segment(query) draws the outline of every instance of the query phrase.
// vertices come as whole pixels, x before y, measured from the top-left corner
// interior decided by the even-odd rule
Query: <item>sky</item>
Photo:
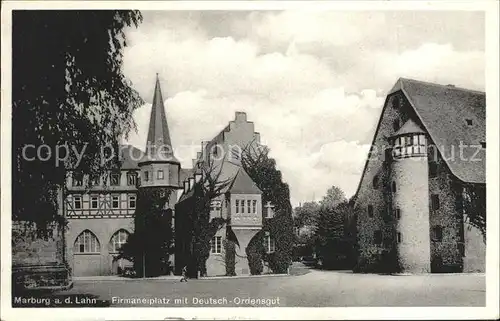
[[[137,28],[126,29],[127,46],[124,52],[124,74],[147,103],[133,113],[138,131],[130,134],[127,143],[144,149],[156,74],[160,78],[173,147],[183,168],[189,168],[202,141],[211,139],[233,120],[235,111],[243,111],[261,135],[261,142],[268,146],[290,189],[293,207],[304,201],[320,200],[332,185],[340,187],[348,198],[355,193],[386,95],[399,77],[403,77],[484,91],[485,55],[484,14],[480,12],[449,11],[217,11],[142,11],[144,22]]]

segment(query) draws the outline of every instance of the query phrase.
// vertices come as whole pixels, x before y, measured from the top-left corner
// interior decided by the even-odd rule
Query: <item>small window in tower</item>
[[[467,120],[466,118],[466,122],[467,126],[472,126],[473,124],[473,120],[468,118]]]
[[[396,131],[400,128],[400,126],[399,128],[400,124],[399,119],[395,119],[393,122],[393,130]]]
[[[432,205],[432,209],[434,210],[438,210],[440,208],[440,204],[439,195],[435,194],[432,194],[431,197]]]
[[[382,244],[382,232],[380,230],[376,230],[374,233],[374,244],[378,245]]]
[[[113,173],[111,173],[110,178],[110,185],[112,186],[116,186],[120,185],[120,181],[121,173],[117,172]]]
[[[402,235],[399,231],[397,234],[397,243],[401,243],[402,241]]]
[[[157,179],[159,180],[163,180],[164,178],[164,171],[162,170],[158,170],[157,173]]]
[[[443,228],[440,226],[437,226],[433,227],[433,232],[432,237],[433,241],[437,242],[441,242],[443,237]]]
[[[375,175],[373,179],[373,188],[375,189],[379,188],[378,187],[379,176],[377,175]]]
[[[438,166],[436,162],[434,161],[430,161],[429,164],[429,177],[433,178],[437,176],[438,168]]]
[[[240,202],[237,198],[235,201],[235,213],[239,213],[239,202]]]
[[[372,205],[368,205],[368,215],[369,217],[373,217],[373,207]]]
[[[397,207],[394,211],[394,217],[399,220],[401,217],[401,210],[398,208]]]
[[[145,171],[144,174],[144,181],[149,181],[149,171]]]
[[[392,183],[391,189],[394,194],[396,191],[396,183],[394,180]]]

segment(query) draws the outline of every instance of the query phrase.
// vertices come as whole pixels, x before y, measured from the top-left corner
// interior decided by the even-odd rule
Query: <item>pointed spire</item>
[[[160,151],[164,152],[174,160],[173,151],[170,136],[165,110],[164,103],[162,95],[160,82],[158,73],[156,73],[156,81],[150,117],[146,148],[153,146]]]

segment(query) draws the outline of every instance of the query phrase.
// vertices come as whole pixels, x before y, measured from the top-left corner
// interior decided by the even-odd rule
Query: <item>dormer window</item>
[[[164,178],[164,171],[162,170],[158,170],[157,173],[157,179],[159,180],[163,180]]]
[[[473,124],[473,120],[468,118],[467,120],[466,118],[466,122],[467,126],[472,126]]]
[[[111,173],[110,178],[110,185],[112,186],[116,186],[120,185],[120,179],[121,173]]]

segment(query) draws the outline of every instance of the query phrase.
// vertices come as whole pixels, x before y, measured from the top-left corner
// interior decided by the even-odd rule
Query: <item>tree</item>
[[[247,247],[246,253],[248,257],[249,262],[259,262],[261,258],[268,262],[274,273],[286,273],[292,258],[294,239],[293,228],[292,207],[290,201],[290,194],[288,184],[283,182],[281,172],[277,170],[275,160],[269,157],[269,148],[250,143],[243,149],[242,158],[242,166],[262,192],[262,200],[263,204],[269,202],[274,205],[274,210],[275,214],[274,218],[264,220],[262,231],[256,234]],[[263,232],[268,231],[275,240],[276,248],[274,253],[263,255],[262,248],[257,244],[262,244],[263,240]],[[255,266],[250,269],[258,271],[259,267]]]
[[[118,255],[115,260],[123,258],[127,259],[133,262],[136,276],[155,277],[170,272],[171,263],[169,259],[173,251],[172,243],[173,239],[172,218],[172,209],[164,209],[164,205],[168,203],[173,193],[172,189],[157,187],[149,187],[138,189],[137,206],[134,216],[134,232],[130,234],[126,242],[120,250]]]
[[[327,194],[325,195],[320,203],[323,207],[333,208],[339,204],[343,202],[347,201],[346,197],[343,191],[339,188],[335,186],[333,186],[327,190]]]
[[[123,49],[127,44],[124,30],[128,26],[137,26],[142,20],[141,12],[108,10],[20,11],[13,11],[12,72],[12,140],[13,156],[12,198],[12,219],[31,223],[41,235],[46,236],[48,226],[54,222],[63,223],[63,219],[57,213],[57,190],[63,187],[68,169],[81,173],[101,173],[117,165],[115,162],[101,163],[101,148],[107,146],[116,148],[120,137],[135,127],[132,117],[132,111],[144,103],[122,72],[122,61]],[[84,155],[79,160],[75,151]],[[26,203],[26,195],[30,195],[30,201]]]
[[[195,209],[191,212],[192,216],[192,228],[194,244],[193,245],[193,260],[190,266],[191,271],[195,270],[196,272],[203,276],[207,275],[206,262],[210,254],[210,242],[218,230],[228,223],[227,219],[219,218],[210,219],[210,208],[212,200],[220,196],[229,184],[231,180],[221,180],[220,176],[222,172],[224,161],[217,167],[213,161],[209,161],[199,163],[199,170],[202,180],[195,185],[195,191],[192,200]],[[227,253],[234,253],[231,250]]]
[[[295,209],[294,225],[298,228],[306,226],[312,226],[316,224],[317,217],[320,206],[317,202],[314,201],[310,202],[306,202],[300,206]]]

